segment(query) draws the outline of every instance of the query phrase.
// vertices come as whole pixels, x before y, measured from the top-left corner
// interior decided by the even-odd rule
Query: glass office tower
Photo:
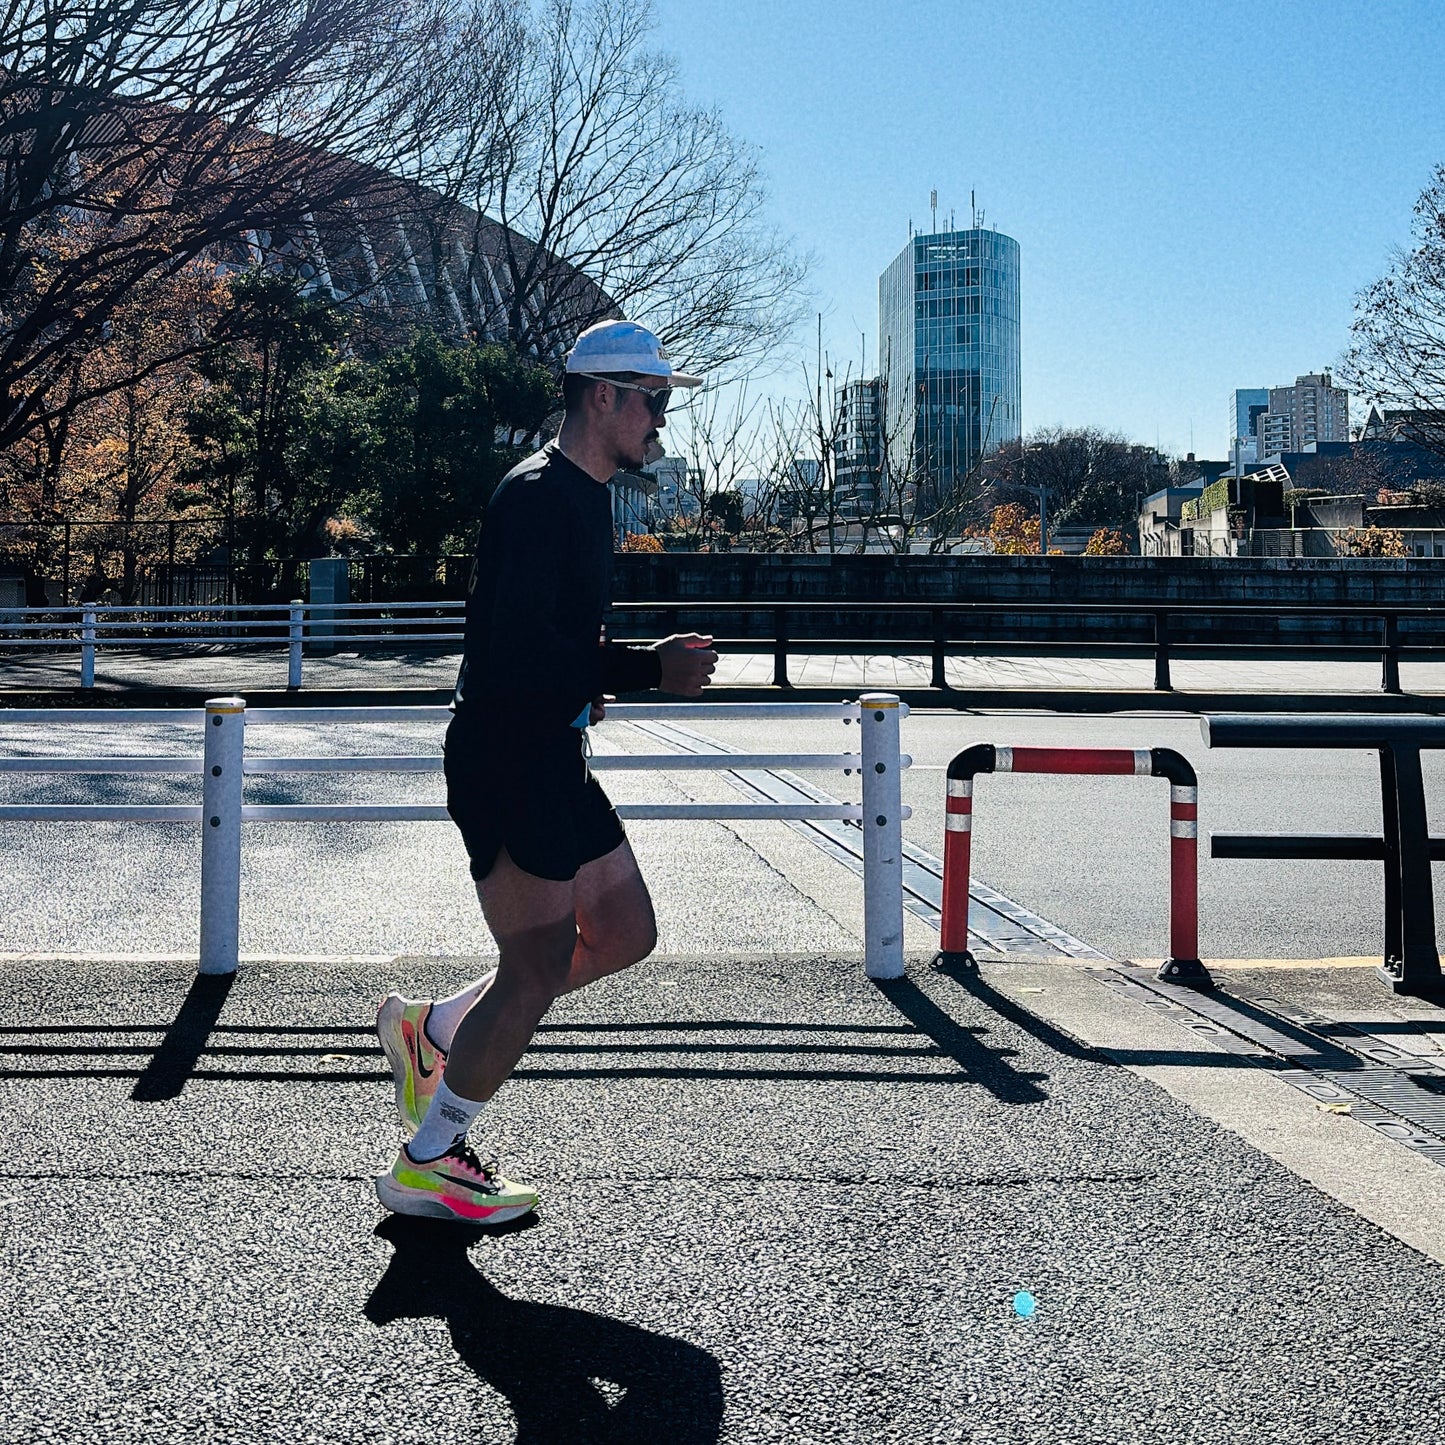
[[[894,477],[916,476],[922,504],[930,511],[953,492],[982,457],[1020,436],[1020,274],[1018,242],[994,230],[973,229],[915,236],[881,276],[879,284],[880,377],[885,391],[884,426]]]

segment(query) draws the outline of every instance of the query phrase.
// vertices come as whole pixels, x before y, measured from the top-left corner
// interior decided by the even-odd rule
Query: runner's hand
[[[606,703],[617,700],[612,696],[600,695],[591,702],[588,726],[595,726],[604,720],[606,713]]]
[[[680,634],[664,639],[653,646],[661,660],[661,680],[659,686],[662,691],[685,697],[699,697],[715,669],[718,657],[712,646],[713,638],[696,634]]]

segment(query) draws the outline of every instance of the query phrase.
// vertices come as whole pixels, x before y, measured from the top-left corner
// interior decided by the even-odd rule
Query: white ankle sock
[[[468,1100],[456,1095],[443,1080],[437,1087],[425,1116],[415,1136],[404,1148],[414,1162],[420,1163],[438,1158],[466,1133],[484,1106],[483,1102]]]
[[[447,998],[433,1001],[425,1026],[426,1033],[434,1046],[445,1052],[449,1051],[461,1020],[489,988],[496,976],[496,969],[492,971]]]

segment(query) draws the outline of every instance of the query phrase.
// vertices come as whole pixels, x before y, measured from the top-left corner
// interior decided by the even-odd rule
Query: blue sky
[[[657,0],[659,46],[677,59],[688,99],[719,108],[733,131],[757,147],[769,182],[771,218],[816,257],[812,284],[830,357],[857,368],[861,331],[876,358],[876,278],[906,242],[909,222],[927,228],[930,188],[963,223],[973,189],[987,222],[1019,240],[1022,259],[1024,427],[1095,424],[1183,454],[1224,456],[1234,387],[1280,384],[1335,363],[1347,345],[1354,294],[1388,267],[1392,249],[1409,241],[1412,206],[1445,154],[1445,5],[1438,0],[1152,3],[1088,0],[901,0],[889,6],[836,0]],[[763,386],[766,391],[797,390],[794,364]],[[813,355],[816,322],[798,344]]]

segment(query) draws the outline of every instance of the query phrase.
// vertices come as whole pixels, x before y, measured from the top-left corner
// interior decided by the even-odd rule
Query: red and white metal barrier
[[[940,954],[943,960],[974,966],[968,947],[969,889],[974,780],[979,773],[1013,773],[1156,776],[1170,781],[1170,955],[1159,969],[1159,979],[1208,987],[1212,982],[1198,957],[1197,780],[1192,764],[1172,749],[1126,749],[1013,747],[977,744],[958,753],[948,766]]]

